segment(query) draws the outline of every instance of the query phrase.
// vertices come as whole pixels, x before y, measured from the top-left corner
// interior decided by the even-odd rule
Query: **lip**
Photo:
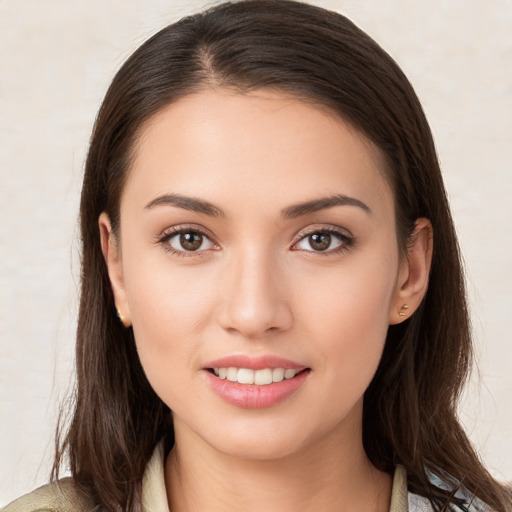
[[[294,369],[298,372],[307,368],[306,366],[287,359],[271,355],[265,355],[254,357],[243,355],[232,355],[217,359],[206,364],[204,368],[207,369],[232,367],[241,368],[245,368],[254,370],[258,370],[268,368],[275,369],[273,368]]]
[[[284,358],[268,355],[256,357],[251,357],[243,355],[232,355],[212,361],[202,370],[208,384],[215,393],[226,402],[237,407],[245,409],[258,409],[271,407],[283,401],[297,391],[305,383],[310,371],[308,367]],[[292,378],[266,385],[242,384],[217,377],[210,369],[217,368],[225,368],[228,367],[245,368],[256,370],[271,368],[295,369],[298,373]]]
[[[266,385],[248,385],[221,379],[208,371],[204,371],[205,378],[213,391],[225,401],[234,406],[245,409],[258,409],[271,407],[279,403],[289,397],[299,389],[305,382],[310,372],[308,368],[293,377],[293,378]]]

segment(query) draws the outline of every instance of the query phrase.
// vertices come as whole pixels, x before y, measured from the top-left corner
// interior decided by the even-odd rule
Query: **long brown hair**
[[[119,204],[135,141],[144,122],[167,105],[208,86],[227,87],[243,92],[265,88],[281,91],[329,108],[364,134],[378,146],[387,160],[387,177],[394,190],[397,232],[401,249],[405,250],[416,218],[430,218],[436,238],[428,292],[418,311],[401,325],[390,326],[382,361],[364,399],[363,440],[368,457],[376,467],[391,473],[398,463],[406,467],[410,489],[431,499],[435,510],[447,510],[453,498],[430,483],[428,472],[443,476],[444,471],[499,512],[505,512],[510,503],[503,488],[486,472],[457,419],[456,405],[471,362],[471,341],[464,282],[457,242],[430,129],[414,91],[399,67],[373,40],[342,15],[302,3],[285,0],[248,0],[223,4],[168,26],[143,44],[119,70],[107,93],[96,120],[87,159],[80,206],[82,253],[81,292],[76,351],[77,383],[70,426],[62,436],[59,431],[53,475],[55,479],[67,454],[76,485],[94,496],[99,505],[109,510],[139,511],[142,474],[155,446],[164,439],[168,448],[174,444],[170,410],[154,393],[139,362],[131,329],[125,329],[116,317],[112,293],[101,249],[97,221],[101,212],[108,212],[115,232],[119,224]]]

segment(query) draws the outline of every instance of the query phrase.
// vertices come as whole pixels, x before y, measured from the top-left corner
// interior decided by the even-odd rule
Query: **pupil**
[[[312,248],[319,251],[323,251],[329,247],[331,242],[331,234],[322,233],[318,233],[316,234],[310,235],[310,243]]]
[[[180,243],[183,248],[187,250],[193,251],[199,249],[202,244],[202,235],[199,233],[194,233],[188,232],[190,233],[182,233],[180,236]]]

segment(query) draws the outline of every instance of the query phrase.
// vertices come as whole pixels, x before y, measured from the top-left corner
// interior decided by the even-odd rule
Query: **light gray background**
[[[72,375],[78,265],[76,213],[85,151],[95,114],[113,74],[134,49],[160,27],[208,4],[200,0],[81,0],[0,0],[0,441],[0,505],[46,481],[53,449],[52,440],[58,404],[68,390]],[[512,480],[512,290],[512,0],[326,0],[313,3],[345,13],[377,40],[398,61],[415,86],[433,129],[466,262],[480,374],[475,375],[461,409],[461,417],[492,474]]]

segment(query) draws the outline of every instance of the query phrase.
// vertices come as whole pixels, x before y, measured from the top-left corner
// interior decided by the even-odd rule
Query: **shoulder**
[[[415,493],[409,488],[408,482],[407,473],[404,467],[399,465],[395,469],[392,492],[390,512],[434,512],[431,502],[428,498]],[[492,509],[462,486],[460,486],[458,481],[443,471],[444,478],[439,477],[428,471],[428,473],[431,484],[441,490],[450,492],[457,489],[451,504],[445,509],[451,512],[493,512]]]
[[[78,492],[71,478],[65,478],[58,481],[39,488],[17,499],[5,507],[1,512],[93,512],[95,508],[93,501],[88,497]]]
[[[452,504],[449,510],[453,512],[493,512],[493,510],[476,497],[469,497],[456,500],[456,503]],[[435,512],[429,500],[422,496],[409,492],[408,495],[408,512]]]
[[[453,501],[448,510],[455,512],[493,512],[493,510],[476,496],[470,492],[453,477],[444,471],[440,470],[443,477],[440,477],[429,471],[428,470],[429,479],[433,486],[449,493],[457,489],[453,497]],[[409,512],[434,512],[429,499],[409,491],[408,494],[408,502]]]

